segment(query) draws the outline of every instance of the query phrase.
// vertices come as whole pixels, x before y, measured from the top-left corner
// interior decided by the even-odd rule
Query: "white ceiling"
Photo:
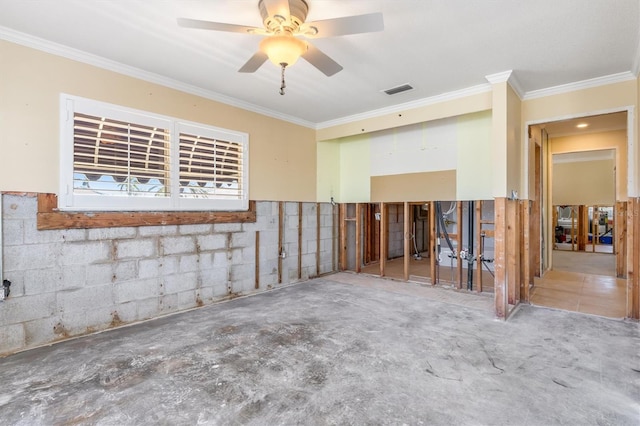
[[[36,47],[155,81],[312,127],[321,127],[380,110],[389,110],[400,104],[413,104],[450,92],[469,90],[487,84],[486,76],[512,70],[519,89],[525,97],[540,90],[603,77],[630,78],[637,75],[640,59],[640,0],[365,0],[309,0],[309,21],[382,11],[385,27],[383,32],[315,39],[314,44],[345,68],[330,78],[302,60],[287,70],[287,94],[278,94],[280,69],[267,62],[254,75],[236,72],[257,49],[261,36],[180,28],[175,18],[184,17],[262,27],[256,0],[0,0],[0,38]],[[380,91],[405,83],[411,84],[415,90],[391,96]]]

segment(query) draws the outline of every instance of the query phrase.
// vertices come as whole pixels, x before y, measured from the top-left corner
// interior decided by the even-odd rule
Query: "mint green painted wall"
[[[490,110],[481,112],[459,116],[457,120],[457,154],[456,191],[458,200],[466,200],[493,199],[492,191],[493,181],[493,164],[491,138],[492,132],[492,115]]]

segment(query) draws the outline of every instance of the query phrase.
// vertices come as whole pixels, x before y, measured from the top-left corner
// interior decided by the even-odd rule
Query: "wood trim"
[[[42,193],[38,195],[37,230],[76,229],[91,228],[128,227],[168,225],[203,224],[230,223],[252,223],[256,221],[256,201],[250,200],[248,211],[228,212],[190,211],[164,212],[63,212],[57,211],[57,194]]]

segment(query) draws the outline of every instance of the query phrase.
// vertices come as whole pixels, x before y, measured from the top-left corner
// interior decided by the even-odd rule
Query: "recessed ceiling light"
[[[588,124],[586,123],[580,123],[579,125],[578,123],[576,127],[579,128],[584,128],[588,127]]]

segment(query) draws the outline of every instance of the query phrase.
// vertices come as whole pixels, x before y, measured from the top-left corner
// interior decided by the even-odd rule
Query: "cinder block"
[[[160,292],[160,282],[156,279],[150,278],[152,279],[143,279],[114,284],[113,289],[114,300],[116,304],[137,300],[141,300],[159,296]]]
[[[260,201],[256,203],[256,213],[258,217],[264,216],[268,216],[273,215],[278,213],[278,202]]]
[[[201,289],[207,288],[211,288],[214,296],[226,294],[227,290],[228,281],[228,277],[229,273],[226,267],[224,268],[217,268],[210,270],[201,272]]]
[[[165,276],[175,274],[179,272],[179,256],[167,256],[160,259],[161,263],[161,267],[160,271],[162,276]]]
[[[85,310],[91,310],[107,306],[111,306],[114,304],[112,292],[112,285],[96,286],[61,292],[57,293],[57,303],[60,310],[66,314],[76,311]]]
[[[5,194],[2,198],[3,217],[6,219],[25,219],[34,217],[37,211],[37,198],[33,195],[21,195]]]
[[[0,324],[7,325],[16,324],[38,319],[49,317],[55,314],[56,310],[56,298],[55,293],[47,293],[34,295],[17,297],[10,297],[0,304]]]
[[[204,234],[208,234],[212,232],[212,224],[195,224],[193,225],[179,225],[178,230],[179,234],[183,235]]]
[[[32,295],[44,293],[54,292],[59,289],[61,284],[63,275],[61,269],[56,267],[52,268],[29,270],[25,271],[24,276],[24,295]],[[82,272],[82,281],[84,281],[84,269]],[[13,284],[11,290],[13,296]]]
[[[213,253],[200,253],[199,257],[197,258],[199,259],[197,267],[198,267],[198,270],[203,271],[211,269],[214,267],[214,257]]]
[[[289,217],[295,216],[295,221],[297,221],[298,211],[298,203],[296,202],[285,202],[285,215]]]
[[[271,274],[261,274],[260,277],[260,289],[264,289],[271,288],[275,287],[277,284],[277,274],[269,273]]]
[[[204,304],[210,304],[214,299],[214,294],[213,287],[202,287],[198,290],[197,295]]]
[[[229,263],[228,254],[227,252],[217,252],[215,253],[214,254],[214,268],[226,268]]]
[[[243,263],[247,263],[254,264],[255,262],[255,247],[249,247],[242,249],[242,261]]]
[[[192,272],[198,270],[199,256],[195,254],[190,255],[186,255],[180,256],[179,263],[179,272]]]
[[[230,277],[232,282],[234,282],[249,279],[253,279],[255,274],[255,265],[251,264],[243,264],[241,265],[232,265],[230,268]]]
[[[114,280],[114,275],[113,266],[110,262],[105,264],[95,264],[87,265],[86,270],[86,285],[89,286],[100,285],[104,285],[110,283]]]
[[[114,281],[120,282],[125,281],[133,280],[138,277],[137,264],[137,260],[132,260],[128,261],[123,261],[114,263],[113,267],[114,273]]]
[[[178,296],[175,292],[174,294],[164,295],[160,298],[159,306],[161,314],[165,314],[177,311],[178,309]]]
[[[160,314],[159,301],[158,297],[141,300],[136,301],[137,305],[137,316],[138,320],[143,320],[156,317]]]
[[[247,294],[255,291],[255,282],[253,278],[249,279],[234,280],[232,284],[232,292],[239,294]]]
[[[116,326],[125,324],[133,322],[138,320],[138,301],[132,301],[130,302],[122,303],[115,306],[111,308],[111,314],[112,322],[109,326]],[[116,324],[119,320],[122,324]]]
[[[232,234],[231,243],[230,248],[241,248],[253,246],[255,245],[255,234],[253,233],[241,232],[237,232]]]
[[[10,297],[18,297],[23,296],[25,291],[24,289],[25,275],[25,271],[15,271],[8,273],[4,273],[4,279],[11,281],[11,292]]]
[[[168,236],[177,235],[178,229],[177,225],[167,225],[163,226],[143,226],[138,228],[138,234],[140,237],[159,236]]]
[[[157,255],[157,248],[158,244],[156,239],[148,238],[144,239],[124,240],[118,240],[114,242],[116,249],[116,253],[117,259],[121,259],[134,258],[138,259],[142,258],[153,257]]]
[[[160,260],[155,258],[151,259],[142,259],[138,261],[138,278],[149,278],[156,277],[160,276],[161,271]]]
[[[163,280],[164,286],[164,294],[168,294],[179,293],[188,290],[192,290],[196,288],[197,284],[197,275],[194,271],[190,273],[184,273],[173,275],[165,276]]]
[[[192,236],[180,236],[176,237],[164,237],[161,241],[164,255],[191,253],[195,253],[195,238]]]
[[[0,355],[13,352],[21,349],[26,346],[25,332],[23,324],[12,324],[14,325],[0,326]]]
[[[6,272],[33,269],[49,268],[55,266],[55,255],[59,248],[56,244],[34,244],[36,245],[4,246],[4,271]]]
[[[62,265],[87,264],[103,262],[111,260],[112,248],[111,242],[106,242],[95,241],[91,242],[75,242],[62,244],[62,252],[60,262]]]
[[[48,343],[60,337],[54,333],[54,326],[60,322],[60,317],[55,316],[29,321],[24,323],[25,337],[25,347],[32,347]]]
[[[133,227],[116,227],[114,228],[104,228],[88,229],[87,239],[92,240],[103,240],[124,239],[137,238],[137,228]]]
[[[8,219],[3,221],[2,226],[2,237],[4,246],[9,246],[22,245],[24,242],[24,221],[19,219]]]
[[[213,232],[215,233],[219,233],[240,232],[242,228],[242,227],[240,223],[219,223],[213,225]]]
[[[196,301],[196,290],[191,290],[178,293],[178,310],[184,310],[196,307],[197,306]]]
[[[201,251],[209,251],[222,249],[226,249],[228,239],[226,234],[210,234],[206,235],[197,235],[197,244]]]
[[[35,215],[31,218],[24,220],[24,238],[25,244],[40,244],[65,242],[82,241],[86,240],[86,230],[84,229],[47,230],[37,230],[37,220]]]

